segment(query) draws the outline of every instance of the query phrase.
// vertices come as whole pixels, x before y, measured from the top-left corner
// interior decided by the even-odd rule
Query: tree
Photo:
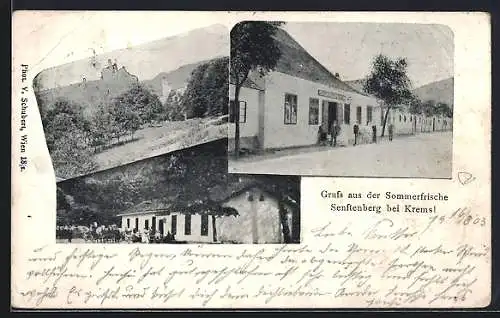
[[[111,112],[113,119],[113,125],[115,133],[115,136],[119,142],[120,137],[127,134],[131,134],[132,138],[134,132],[139,129],[142,123],[139,112],[131,105],[126,103],[123,103],[119,100],[112,105]]]
[[[49,106],[45,112],[42,112],[42,124],[49,139],[56,137],[58,137],[53,135],[63,133],[68,129],[64,125],[73,127],[81,131],[84,135],[86,142],[90,136],[90,131],[91,123],[83,116],[83,109],[81,105],[73,102],[65,98],[59,97]],[[59,122],[57,126],[55,122],[59,120],[60,121],[62,117],[66,118],[65,123]]]
[[[436,104],[434,100],[428,100],[423,103],[423,111],[426,116],[429,117],[434,116],[432,115],[436,114]]]
[[[113,129],[113,134],[119,142],[120,137],[126,134],[131,134],[132,138],[135,131],[136,131],[140,128],[142,124],[149,123],[160,118],[164,112],[164,109],[157,95],[153,94],[148,90],[139,84],[134,84],[131,88],[113,99],[110,111],[112,115]]]
[[[222,57],[211,62],[207,69],[207,73],[204,79],[203,83],[207,90],[206,99],[206,107],[205,116],[220,116],[228,114],[229,90],[229,57]]]
[[[384,136],[388,116],[391,109],[395,109],[400,107],[400,105],[408,102],[412,99],[411,86],[411,82],[407,74],[407,70],[408,64],[406,58],[400,58],[393,60],[386,56],[379,54],[375,58],[372,64],[372,69],[371,73],[365,82],[363,87],[364,91],[375,96],[377,98],[382,101],[386,110],[384,118],[382,132],[381,136]]]
[[[183,120],[187,117],[186,108],[182,101],[183,96],[180,92],[176,91],[171,91],[169,94],[165,103],[165,119],[172,121],[179,121]]]
[[[141,119],[138,113],[133,111],[129,111],[125,113],[124,130],[129,133],[131,134],[131,138],[133,139],[133,136],[135,132],[136,131],[140,128],[141,124]]]
[[[204,89],[202,85],[203,78],[205,74],[208,67],[208,63],[203,63],[195,68],[192,72],[189,80],[188,87],[187,87],[182,100],[181,103],[186,109],[188,118],[198,117],[202,117],[205,111],[205,101],[203,96],[204,94]]]
[[[435,107],[435,109],[436,113],[441,115],[446,116],[451,118],[453,115],[453,111],[451,107],[446,103],[440,102],[438,102]]]
[[[114,125],[115,125],[113,117],[109,110],[102,104],[98,106],[96,113],[92,114],[91,127],[91,146],[94,147],[94,152],[97,152],[98,148],[107,144],[112,140],[114,131]]]
[[[149,123],[158,118],[162,114],[164,110],[158,96],[152,93],[140,84],[133,84],[132,87],[115,98],[114,97],[113,104],[119,104],[123,107],[135,113],[139,116],[141,123]]]
[[[230,75],[235,87],[234,100],[234,105],[239,105],[239,95],[241,88],[249,76],[250,71],[258,71],[262,77],[276,67],[278,61],[281,56],[281,52],[278,44],[273,37],[283,22],[244,21],[239,23],[232,28],[230,36],[231,40],[230,65]],[[240,111],[239,107],[235,107],[234,113],[235,123],[235,156],[239,159],[240,145],[240,126],[239,121],[240,115]]]
[[[46,112],[42,112],[42,119],[47,145],[54,167],[57,176],[66,177],[73,177],[76,175],[89,173],[96,168],[96,164],[93,159],[89,144],[91,133],[91,123],[84,118],[82,109],[78,104],[73,103],[66,99],[58,98],[48,109]]]
[[[415,96],[412,96],[411,101],[410,99],[409,106],[410,104],[409,110],[411,114],[415,114],[419,115],[423,113],[423,104],[421,100]]]
[[[222,58],[218,58],[202,64],[193,70],[181,103],[184,109],[188,110],[188,118],[196,117],[219,116],[227,114],[229,78],[228,80],[229,59],[227,56]]]
[[[113,138],[117,138],[118,143],[121,137],[126,133],[125,126],[125,122],[127,117],[127,113],[131,111],[130,105],[126,104],[122,104],[120,100],[114,100],[112,104],[110,109],[110,113],[112,117],[112,124]]]

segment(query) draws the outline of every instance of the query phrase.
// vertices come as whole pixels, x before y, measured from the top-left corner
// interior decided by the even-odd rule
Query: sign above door
[[[329,91],[319,89],[318,91],[318,95],[324,97],[326,97],[342,101],[346,101],[348,99],[344,95]]]

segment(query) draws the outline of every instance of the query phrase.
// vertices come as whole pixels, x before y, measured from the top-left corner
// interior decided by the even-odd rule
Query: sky
[[[18,38],[32,38],[32,57],[21,59],[25,61],[29,59],[32,72],[44,71],[40,86],[44,89],[81,82],[84,77],[88,80],[94,80],[100,78],[100,69],[105,65],[110,54],[120,66],[124,66],[141,80],[150,79],[163,71],[170,71],[184,65],[215,57],[223,53],[229,54],[229,36],[225,37],[229,32],[225,25],[219,23],[217,16],[206,12],[187,12],[182,14],[171,12],[112,12],[57,12],[30,12],[30,17],[24,20],[16,29]],[[170,49],[168,44],[172,37],[184,37],[190,31],[204,29],[215,36],[209,36],[211,43],[203,43],[199,36],[194,40],[180,43],[177,47]],[[99,69],[90,67],[93,53],[97,56]],[[159,41],[160,47],[151,41]],[[219,45],[227,41],[227,45]],[[218,39],[220,34],[223,40]]]
[[[289,22],[283,28],[315,58],[333,73],[339,72],[342,80],[354,80],[366,77],[370,73],[372,59],[378,54],[382,53],[391,57],[406,57],[409,63],[408,73],[414,88],[436,81],[451,77],[454,73],[453,66],[454,47],[453,42],[453,33],[448,27],[434,24],[357,23],[345,23],[317,22],[303,23]]]
[[[406,57],[409,62],[409,75],[415,87],[453,76],[453,33],[446,26],[410,23],[404,24],[388,23],[288,22],[284,27],[308,52],[333,73],[338,72],[343,80],[353,80],[363,78],[369,73],[371,61],[376,54],[383,53],[393,57]],[[229,28],[238,16],[224,17],[206,13],[190,13],[186,16],[173,12],[150,12],[146,15],[140,12],[88,12],[84,13],[68,12],[57,13],[49,12],[39,12],[36,19],[30,19],[24,29],[27,34],[19,34],[21,38],[29,35],[37,40],[33,41],[33,51],[41,56],[32,63],[32,68],[36,65],[42,69],[52,66],[59,65],[91,56],[93,52],[100,54],[122,48],[129,48],[156,40],[221,23]],[[201,44],[199,50],[190,50],[189,55],[195,55],[204,50]],[[146,74],[140,78],[149,78],[152,74]]]

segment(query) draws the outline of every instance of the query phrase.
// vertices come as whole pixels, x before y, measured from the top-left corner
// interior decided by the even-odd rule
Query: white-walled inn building
[[[275,69],[263,77],[252,71],[240,91],[240,138],[242,148],[261,149],[285,148],[312,145],[317,144],[320,125],[324,132],[330,133],[335,119],[341,125],[341,131],[337,141],[340,146],[354,143],[353,125],[358,124],[363,143],[372,137],[372,126],[376,126],[378,136],[382,133],[383,112],[376,98],[360,91],[341,81],[314,58],[284,30],[279,29],[275,37],[282,53]],[[395,134],[451,129],[451,118],[447,118],[418,116],[405,112],[391,110],[392,120]],[[229,118],[229,148],[233,151],[235,130],[234,117],[234,82],[231,81],[229,92],[230,101]],[[407,116],[407,122],[403,121],[403,116]],[[418,123],[413,123],[414,117]]]
[[[175,240],[196,243],[237,243],[246,244],[285,243],[278,196],[264,189],[255,183],[238,182],[228,185],[224,185],[213,188],[211,192],[211,200],[218,203],[222,209],[219,213],[205,210],[202,206],[192,207],[172,204],[173,200],[153,200],[145,201],[131,208],[124,213],[116,216],[121,217],[121,228],[125,231],[141,231],[145,229],[158,231],[163,235],[169,233],[175,235]],[[293,211],[298,208],[297,203],[292,201],[283,202],[286,221],[290,230],[290,236],[294,235],[293,230]],[[223,214],[223,210],[231,212]]]
[[[376,99],[356,90],[343,82],[329,71],[316,60],[287,33],[280,28],[275,36],[282,53],[275,69],[262,78],[252,72],[240,91],[240,133],[242,145],[249,147],[257,147],[261,149],[278,148],[312,145],[317,143],[319,126],[325,131],[330,130],[335,119],[342,128],[339,143],[347,143],[351,137],[352,128],[354,124],[371,127],[380,117],[380,111]],[[230,125],[229,138],[234,138],[234,119],[231,115],[234,108],[234,84],[230,84],[229,96],[231,101],[230,114]]]

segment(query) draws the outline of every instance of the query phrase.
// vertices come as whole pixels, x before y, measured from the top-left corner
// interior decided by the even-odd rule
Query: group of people
[[[72,225],[57,225],[56,228],[56,238],[59,239],[67,239],[69,243],[72,239],[74,235],[74,234],[77,230],[76,226]]]
[[[115,242],[120,241],[123,237],[123,232],[116,224],[108,225],[98,225],[96,221],[88,226],[76,226],[71,224],[61,225],[56,225],[56,239],[67,239],[70,244],[73,239],[83,239],[86,241],[111,241]]]
[[[323,128],[323,124],[319,126],[318,135],[318,144],[322,145],[326,145],[330,144],[330,146],[336,147],[337,145],[337,139],[340,134],[341,130],[341,128],[337,121],[335,120],[331,126],[329,131],[325,131]]]
[[[125,241],[133,243],[166,243],[175,241],[175,236],[169,232],[165,235],[158,231],[152,228],[145,228],[141,231],[135,228],[131,230],[126,229],[124,233]]]
[[[125,241],[133,243],[160,243],[175,242],[175,236],[169,232],[165,235],[161,233],[161,232],[151,228],[146,228],[141,231],[137,229],[123,229],[114,224],[106,226],[107,225],[99,225],[96,221],[89,226],[61,225],[56,225],[56,235],[57,239],[66,239],[70,244],[74,238],[81,238],[86,241],[109,242],[114,242]]]
[[[337,121],[335,120],[329,130],[327,131],[324,130],[322,125],[319,126],[318,137],[318,145],[328,145],[335,147],[337,146],[337,139],[341,132],[341,128]],[[353,145],[355,146],[358,144],[360,132],[359,125],[355,124],[353,127],[354,141]],[[394,127],[392,123],[389,123],[388,128],[388,133],[389,141],[393,140]],[[376,125],[372,125],[372,143],[377,143],[377,129]]]

